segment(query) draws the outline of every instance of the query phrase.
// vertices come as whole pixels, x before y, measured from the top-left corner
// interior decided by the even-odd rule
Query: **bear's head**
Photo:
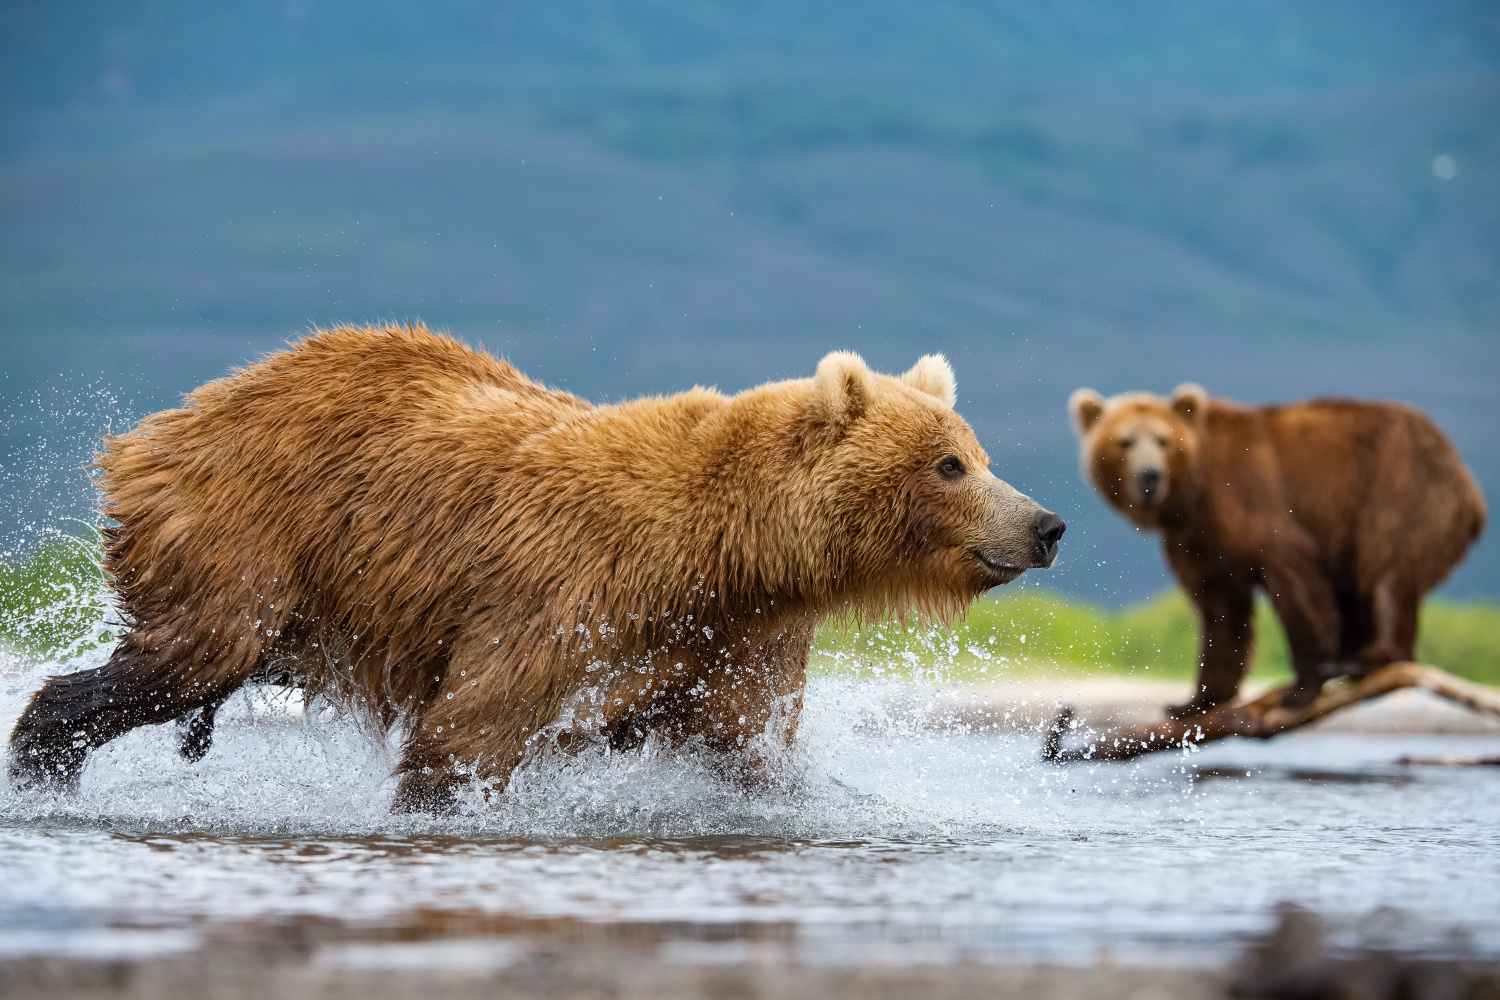
[[[1081,389],[1072,394],[1069,406],[1081,443],[1081,458],[1084,475],[1107,500],[1140,528],[1161,527],[1164,518],[1181,509],[1192,497],[1201,425],[1209,403],[1203,388],[1187,383],[1176,389],[1169,399],[1145,392],[1125,394],[1106,399],[1092,389]]]
[[[946,617],[989,588],[1010,582],[1030,568],[1048,567],[1054,562],[1065,522],[995,476],[970,426],[954,411],[955,381],[952,369],[942,355],[926,355],[900,377],[874,373],[857,354],[836,351],[821,360],[803,403],[804,428],[817,450],[812,487],[830,524],[830,570],[866,581],[865,605],[916,606]]]

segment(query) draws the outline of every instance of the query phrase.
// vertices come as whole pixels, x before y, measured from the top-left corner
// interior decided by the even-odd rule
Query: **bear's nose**
[[[1056,514],[1049,512],[1042,512],[1033,523],[1032,532],[1048,565],[1056,555],[1056,547],[1066,528],[1065,522]]]
[[[1158,469],[1145,469],[1138,474],[1138,482],[1143,498],[1149,501],[1157,491],[1160,486],[1162,475]]]

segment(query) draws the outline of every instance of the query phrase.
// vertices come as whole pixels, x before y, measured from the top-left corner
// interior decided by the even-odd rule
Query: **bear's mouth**
[[[971,550],[971,554],[988,570],[990,575],[998,580],[1002,584],[1011,582],[1020,576],[1025,572],[1025,568],[1006,562],[992,559],[978,550]]]

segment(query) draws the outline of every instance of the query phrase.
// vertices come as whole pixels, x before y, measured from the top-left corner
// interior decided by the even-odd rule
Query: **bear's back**
[[[1484,523],[1484,505],[1477,487],[1454,446],[1430,418],[1414,408],[1391,402],[1324,398],[1261,410],[1277,459],[1284,496],[1289,506],[1335,550],[1350,553],[1366,546],[1378,535],[1401,539],[1397,547],[1419,551],[1425,547],[1451,548],[1450,536],[1467,540],[1477,535]]]
[[[319,576],[358,575],[382,542],[398,540],[436,560],[452,556],[440,550],[474,545],[462,530],[435,533],[427,526],[465,524],[465,513],[488,500],[474,469],[494,469],[493,455],[543,427],[590,408],[586,401],[537,385],[507,363],[422,328],[410,326],[327,330],[191,393],[185,407],[148,416],[131,432],[108,440],[99,459],[109,516],[120,522],[108,551],[112,573],[131,567],[229,566],[279,577],[298,565],[319,567]]]
[[[1437,426],[1421,412],[1401,404],[1379,401],[1321,398],[1300,403],[1264,408],[1266,425],[1289,487],[1325,493],[1336,490],[1367,498],[1381,490],[1404,493],[1455,484],[1467,475],[1456,450]]]

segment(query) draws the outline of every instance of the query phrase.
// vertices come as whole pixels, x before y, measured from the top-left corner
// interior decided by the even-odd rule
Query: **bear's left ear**
[[[1208,396],[1204,389],[1195,383],[1184,383],[1175,389],[1171,398],[1172,409],[1190,423],[1196,423],[1207,408]]]
[[[815,397],[824,417],[830,425],[842,429],[858,419],[865,411],[869,400],[871,371],[860,355],[846,351],[836,351],[828,354],[820,361],[813,379]]]
[[[911,369],[900,377],[903,382],[924,393],[937,399],[948,409],[952,409],[956,401],[956,379],[952,368],[945,356],[939,353],[921,356]]]

